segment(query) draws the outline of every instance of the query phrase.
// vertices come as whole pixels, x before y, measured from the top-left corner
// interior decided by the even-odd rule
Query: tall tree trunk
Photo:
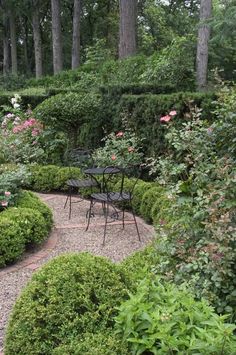
[[[12,74],[18,75],[17,74],[17,50],[16,33],[16,29],[15,16],[13,10],[11,10],[13,9],[9,10],[10,32],[11,46],[11,56]]]
[[[30,72],[30,68],[28,52],[29,52],[28,47],[28,22],[27,17],[23,17],[21,22],[22,24],[23,41],[24,57],[25,70],[28,75]]]
[[[32,18],[33,35],[34,43],[35,66],[35,74],[36,78],[37,78],[41,77],[43,73],[42,56],[42,43],[40,27],[40,22],[39,9],[37,5],[37,0],[33,0],[33,9],[34,7]]]
[[[73,29],[72,48],[72,69],[76,69],[80,64],[80,26],[81,6],[81,1],[79,0],[74,0],[74,4],[73,23]]]
[[[62,40],[61,29],[60,8],[60,0],[51,0],[52,20],[52,32],[53,52],[53,64],[54,74],[58,73],[59,72],[63,69],[62,48]]]
[[[8,75],[10,68],[10,55],[9,36],[9,22],[7,18],[4,18],[3,21],[3,74],[4,76]]]
[[[200,22],[198,31],[197,52],[196,64],[197,74],[197,86],[198,90],[205,90],[207,85],[208,58],[208,46],[210,35],[210,26],[205,22],[211,17],[212,9],[212,0],[201,0],[200,9]]]
[[[120,17],[119,40],[119,58],[124,58],[136,54],[137,48],[137,34],[136,36],[137,28],[137,0],[119,0]]]

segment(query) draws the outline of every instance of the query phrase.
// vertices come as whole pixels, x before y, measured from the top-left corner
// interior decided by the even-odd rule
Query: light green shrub
[[[8,327],[5,345],[5,355],[20,354],[52,354],[52,350],[62,345],[77,340],[87,333],[105,332],[114,326],[114,317],[117,313],[117,306],[128,297],[127,288],[129,280],[119,267],[105,258],[93,256],[87,253],[64,255],[54,259],[44,266],[40,271],[33,275],[32,280],[24,290],[14,307]]]
[[[39,244],[47,238],[48,232],[45,226],[45,221],[43,216],[38,210],[30,208],[12,207],[2,212],[2,216],[5,216],[11,220],[15,221],[19,225],[24,236],[25,244]]]
[[[149,189],[144,194],[141,201],[140,208],[140,213],[146,222],[151,223],[153,219],[152,218],[152,210],[153,206],[156,202],[156,200],[161,198],[165,192],[164,188],[161,186],[156,186]]]
[[[5,215],[1,213],[0,216],[0,268],[8,264],[12,263],[21,257],[25,249],[25,237],[23,232],[19,224],[15,221]]]
[[[138,181],[135,187],[133,194],[133,201],[132,203],[134,211],[138,214],[140,214],[140,207],[143,196],[146,191],[152,187],[153,187],[153,183],[147,182],[145,182],[141,180],[139,181]]]
[[[214,309],[208,305],[206,301],[195,301],[188,289],[179,289],[172,284],[163,283],[159,280],[153,281],[146,279],[140,283],[136,294],[130,296],[130,299],[126,301],[121,305],[119,314],[116,320],[117,333],[123,336],[123,340],[127,342],[129,346],[130,353],[135,354],[195,354],[208,355],[223,354],[227,355],[235,354],[236,348],[236,339],[233,333],[236,325],[224,323],[228,316],[219,316],[214,313]]]
[[[21,207],[30,208],[34,210],[36,210],[40,212],[44,219],[45,227],[48,232],[50,231],[53,224],[52,212],[50,208],[43,202],[32,192],[28,191],[24,191],[20,196],[17,203],[17,207]]]
[[[82,338],[80,337],[74,341],[73,341],[68,345],[62,345],[57,348],[53,351],[52,355],[63,355],[68,354],[79,355],[83,354],[84,355],[92,355],[90,354],[97,355],[124,355],[129,354],[126,344],[123,343],[114,332],[108,331],[104,333],[101,332],[93,334],[89,333]]]

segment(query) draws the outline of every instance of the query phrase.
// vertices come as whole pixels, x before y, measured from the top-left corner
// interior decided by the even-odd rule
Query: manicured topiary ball
[[[117,306],[128,297],[128,287],[129,281],[120,267],[102,257],[93,256],[88,253],[68,254],[55,258],[47,264],[33,276],[31,281],[25,289],[16,303],[9,322],[5,342],[5,355],[20,354],[50,354],[60,345],[69,344],[75,340],[82,338],[87,333],[105,332],[113,327],[114,317],[117,313]]]

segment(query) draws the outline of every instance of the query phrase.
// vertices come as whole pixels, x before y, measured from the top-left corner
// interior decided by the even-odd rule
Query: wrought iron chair
[[[70,179],[66,181],[66,185],[68,188],[68,192],[66,200],[64,206],[65,209],[69,200],[69,219],[71,218],[72,206],[73,203],[77,203],[83,201],[84,197],[79,193],[83,189],[90,189],[92,194],[94,187],[100,187],[97,181],[93,177],[82,179],[74,178],[73,173],[73,167],[79,167],[82,173],[86,168],[94,166],[94,164],[90,150],[86,150],[79,148],[77,148],[66,152],[65,157],[66,165],[69,166],[70,172]],[[72,201],[72,196],[76,196],[74,195],[78,195],[76,201]]]
[[[102,204],[105,221],[103,239],[102,245],[105,246],[105,240],[107,228],[107,224],[113,222],[114,220],[118,220],[120,212],[122,215],[122,224],[124,229],[125,224],[124,215],[125,209],[130,209],[133,216],[138,237],[138,240],[141,241],[141,239],[135,215],[132,207],[133,191],[137,181],[140,175],[140,168],[135,167],[136,172],[136,176],[134,178],[134,167],[123,168],[119,167],[113,167],[109,166],[109,167],[104,168],[104,171],[101,186],[101,193],[92,193],[90,198],[90,206],[89,210],[87,214],[87,224],[86,231],[88,230],[90,222],[91,217],[93,214],[93,207],[96,202],[100,202]],[[126,189],[124,187],[125,179],[132,177],[132,183],[130,188]],[[113,213],[110,213],[112,207]],[[111,220],[107,219],[111,218]]]

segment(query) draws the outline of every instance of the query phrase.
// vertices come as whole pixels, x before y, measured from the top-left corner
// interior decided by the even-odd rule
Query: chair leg
[[[123,230],[125,226],[124,221],[124,216],[125,212],[123,207],[122,214],[122,222]]]
[[[64,206],[64,210],[66,208],[69,197],[69,193],[68,193]]]
[[[105,246],[105,237],[106,235],[107,221],[109,213],[109,205],[107,202],[107,206],[104,208],[105,218],[105,223],[104,230],[103,241],[102,246]]]
[[[71,219],[71,215],[72,205],[72,191],[70,187],[69,196],[69,221]]]
[[[138,227],[135,214],[134,213],[133,208],[131,203],[130,207],[131,205],[131,210],[135,224],[138,236],[139,241],[141,242],[141,239]]]
[[[88,217],[87,216],[88,220],[86,230],[87,231],[89,227],[92,210],[92,208],[93,202],[91,198],[90,205],[89,209],[87,213]]]

